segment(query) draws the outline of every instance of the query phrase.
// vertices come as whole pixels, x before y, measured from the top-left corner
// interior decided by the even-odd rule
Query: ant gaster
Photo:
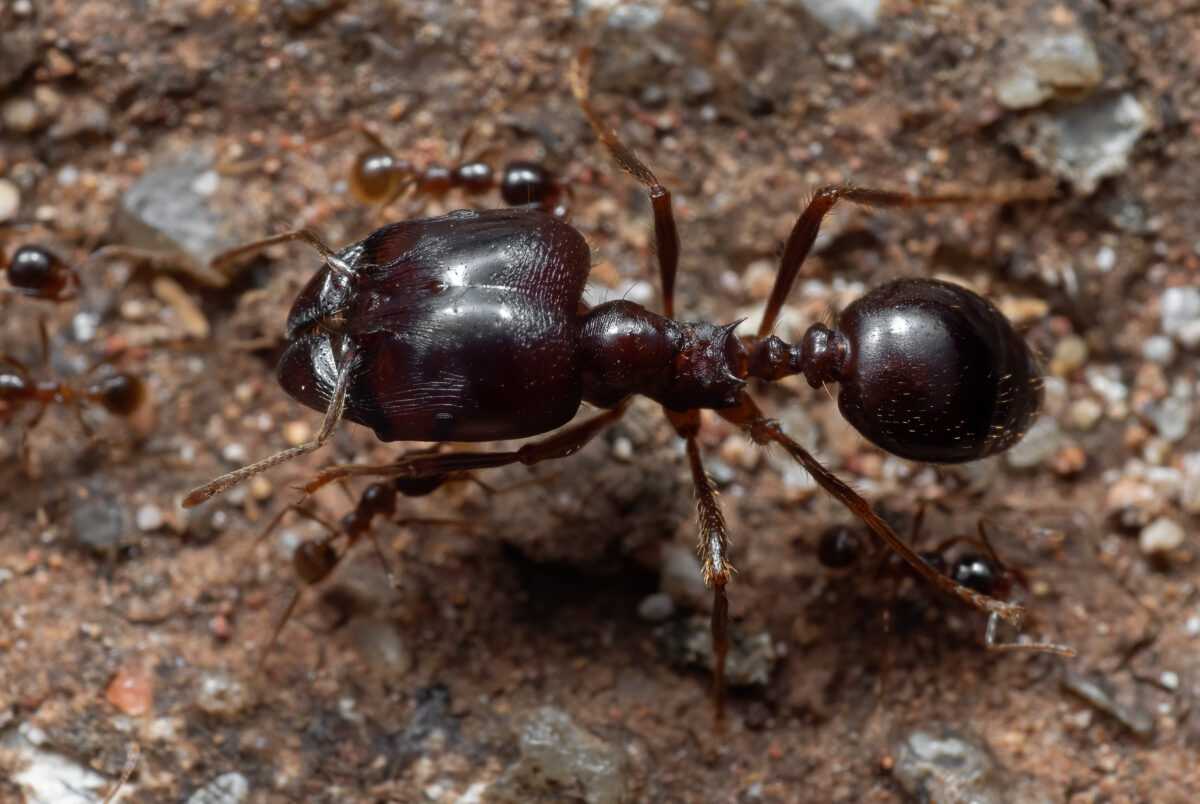
[[[75,271],[60,258],[45,248],[31,243],[17,247],[6,268],[6,278],[14,293],[55,302],[63,302],[74,298],[79,289],[79,279]]]
[[[513,450],[405,454],[388,464],[330,466],[306,485],[308,493],[340,477],[367,476],[412,480],[515,464],[530,465],[571,455],[624,414],[629,397],[640,394],[656,400],[685,445],[698,506],[699,548],[705,580],[713,591],[714,688],[717,718],[721,718],[728,631],[729,536],[714,486],[704,469],[698,439],[703,408],[744,429],[758,445],[779,445],[928,582],[1018,626],[1024,609],[965,587],[924,562],[867,503],[761,411],[745,388],[749,378],[771,381],[802,373],[812,387],[840,383],[839,410],[867,439],[906,459],[952,463],[979,459],[1005,450],[1019,440],[1037,414],[1043,392],[1037,367],[1029,348],[995,306],[961,286],[928,279],[897,280],[872,291],[846,308],[837,329],[814,324],[794,346],[770,334],[825,215],[840,201],[884,208],[979,200],[977,196],[926,196],[835,185],[816,192],[787,239],[777,278],[756,336],[738,337],[735,327],[674,319],[674,285],[680,249],[670,193],[601,120],[588,95],[589,52],[583,51],[572,66],[570,83],[583,112],[614,160],[648,190],[653,209],[664,313],[622,299],[588,308],[581,299],[592,261],[584,236],[565,222],[534,208],[455,212],[442,217],[389,224],[338,252],[304,229],[251,243],[229,254],[234,258],[286,240],[304,239],[325,261],[292,305],[277,377],[287,394],[325,415],[316,438],[217,478],[186,495],[184,506],[194,506],[271,467],[321,447],[343,418],[369,427],[384,441],[478,442],[524,438],[563,429]],[[324,550],[323,560],[312,562],[306,582],[326,577],[337,561]],[[583,401],[604,411],[568,426]]]

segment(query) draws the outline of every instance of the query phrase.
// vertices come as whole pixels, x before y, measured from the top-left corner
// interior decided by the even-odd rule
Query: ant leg
[[[1047,194],[1046,188],[1039,184],[1028,186],[998,186],[989,194],[986,189],[982,192],[921,195],[848,186],[827,186],[817,190],[796,222],[787,240],[774,286],[764,311],[757,337],[762,338],[769,335],[798,274],[816,239],[822,220],[838,201],[843,200],[866,207],[908,208],[950,203],[1002,203],[1015,200],[1045,198]]]
[[[807,451],[783,432],[778,423],[763,416],[756,403],[747,394],[742,394],[739,406],[716,411],[725,419],[745,429],[757,444],[764,445],[775,443],[784,448],[792,458],[802,465],[822,488],[837,499],[919,574],[936,587],[978,609],[993,613],[1019,627],[1026,613],[1022,607],[981,594],[956,582],[927,563],[880,517],[862,497],[826,468]]]
[[[1000,615],[993,611],[988,618],[985,635],[985,645],[987,650],[998,652],[1032,652],[1049,653],[1066,657],[1072,657],[1076,656],[1076,651],[1069,646],[1057,643],[1032,641],[1002,642],[999,637]]]
[[[654,213],[656,248],[661,280],[664,314],[669,318],[674,317],[674,290],[679,258],[680,242],[672,207],[671,194],[658,180],[652,171],[626,146],[621,142],[614,130],[606,125],[591,103],[590,96],[591,48],[582,48],[571,65],[568,77],[574,95],[597,137],[605,146],[616,163],[648,190]]]
[[[254,463],[225,474],[190,492],[182,502],[183,508],[193,507],[272,467],[318,449],[331,437],[344,412],[349,384],[355,368],[357,354],[352,344],[343,354],[336,385],[319,432],[314,438],[303,444],[287,449]]]
[[[622,405],[563,429],[544,439],[527,443],[514,451],[476,452],[469,451],[431,454],[427,451],[402,456],[394,463],[378,465],[348,464],[333,466],[321,471],[302,488],[309,495],[329,483],[342,478],[354,476],[368,476],[402,478],[416,478],[493,468],[519,463],[529,465],[570,456],[587,444],[592,438],[622,417],[628,405]]]
[[[724,717],[725,689],[725,673],[729,644],[728,621],[728,598],[725,588],[734,570],[728,559],[729,539],[727,527],[710,477],[705,472],[697,440],[700,424],[699,410],[678,413],[663,409],[679,435],[684,438],[696,496],[699,530],[698,551],[702,561],[705,584],[713,590],[713,607],[710,624],[714,662],[713,689],[716,722],[720,723]]]
[[[352,269],[334,250],[327,246],[316,232],[307,228],[300,228],[271,236],[239,246],[216,255],[210,262],[211,268],[227,277],[231,274],[230,265],[246,257],[257,253],[272,245],[298,240],[302,240],[319,253],[329,268],[344,277],[353,274]]]

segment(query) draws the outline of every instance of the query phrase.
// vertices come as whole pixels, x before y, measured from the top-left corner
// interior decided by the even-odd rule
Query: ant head
[[[121,416],[129,416],[139,408],[145,399],[146,393],[144,383],[138,378],[126,373],[119,373],[104,378],[93,385],[89,390],[89,394],[94,398],[111,414]]]
[[[306,541],[297,546],[293,555],[293,564],[297,575],[307,584],[314,584],[322,580],[330,574],[338,561],[338,555],[331,545],[323,541]]]
[[[412,178],[413,168],[410,162],[396,157],[385,148],[374,146],[356,156],[350,178],[350,189],[357,199],[366,204],[383,204],[398,196],[404,186]]]

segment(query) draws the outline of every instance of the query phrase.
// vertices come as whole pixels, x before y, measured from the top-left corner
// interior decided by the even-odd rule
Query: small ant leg
[[[672,207],[671,193],[660,183],[655,175],[619,138],[615,131],[606,125],[591,103],[590,96],[591,48],[583,48],[579,52],[568,73],[568,79],[577,102],[588,119],[595,134],[621,169],[628,173],[648,190],[654,213],[656,248],[661,278],[664,314],[669,318],[674,318],[674,291],[680,251],[680,241]]]
[[[314,438],[303,444],[287,449],[254,463],[225,474],[191,491],[183,500],[182,506],[186,508],[193,507],[272,467],[318,449],[331,437],[342,417],[345,408],[348,389],[356,365],[357,351],[351,344],[344,351],[336,385],[319,432]]]
[[[1032,652],[1049,653],[1066,657],[1072,657],[1076,656],[1076,651],[1069,646],[1057,643],[1032,641],[1026,642],[1001,642],[999,637],[1000,617],[996,612],[992,612],[988,618],[985,635],[985,645],[987,650],[998,652]]]
[[[880,517],[862,497],[826,468],[807,451],[783,432],[778,423],[763,416],[756,403],[743,392],[739,406],[716,411],[723,417],[746,430],[757,444],[764,445],[775,443],[784,448],[792,458],[804,467],[818,484],[842,503],[921,576],[936,587],[978,609],[996,614],[1019,628],[1025,614],[1023,607],[981,594],[956,582],[929,565]]]
[[[713,608],[710,623],[714,663],[713,687],[712,692],[715,705],[715,718],[718,724],[723,721],[725,698],[725,673],[729,644],[729,623],[728,598],[725,588],[734,570],[728,560],[729,538],[726,523],[717,498],[717,492],[704,468],[697,440],[700,424],[699,410],[678,413],[663,409],[679,435],[684,438],[695,491],[699,529],[698,552],[702,561],[705,584],[713,589]]]
[[[757,337],[763,338],[770,334],[798,274],[816,239],[823,217],[841,200],[867,207],[906,208],[952,203],[1003,203],[1008,201],[1046,197],[1046,188],[1041,185],[1026,187],[999,186],[990,192],[932,194],[923,196],[900,192],[843,186],[827,186],[817,190],[796,222],[787,240],[774,286],[765,308]]]
[[[230,274],[230,266],[246,257],[257,253],[272,245],[298,240],[302,240],[319,253],[329,268],[344,277],[351,276],[353,272],[349,266],[334,250],[327,246],[316,232],[306,227],[288,231],[239,246],[216,255],[210,262],[212,269],[227,276]]]

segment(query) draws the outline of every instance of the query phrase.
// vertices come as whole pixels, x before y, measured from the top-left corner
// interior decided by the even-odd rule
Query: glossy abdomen
[[[455,213],[439,218],[398,223],[381,229],[364,241],[341,315],[345,325],[336,335],[317,327],[294,335],[277,371],[282,385],[295,399],[324,412],[337,375],[332,344],[344,336],[356,346],[358,367],[350,387],[345,418],[372,428],[381,440],[483,441],[525,437],[551,430],[572,419],[581,401],[581,374],[577,354],[580,324],[578,306],[590,267],[590,254],[584,238],[569,225],[538,211],[518,209]],[[291,319],[304,320],[302,305],[319,306],[325,268],[299,297]]]

